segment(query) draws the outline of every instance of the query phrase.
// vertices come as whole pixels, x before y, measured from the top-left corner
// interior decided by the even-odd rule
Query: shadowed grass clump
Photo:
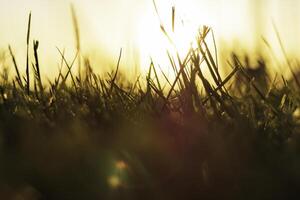
[[[122,53],[121,49],[115,72],[102,76],[95,74],[89,60],[84,58],[82,75],[73,73],[72,68],[79,55],[69,64],[63,52],[59,50],[62,60],[60,71],[53,81],[44,84],[41,75],[38,54],[39,41],[33,41],[34,62],[32,66],[33,76],[29,76],[28,61],[26,67],[26,78],[22,77],[11,47],[9,49],[16,74],[11,80],[4,69],[0,83],[0,193],[1,199],[140,199],[288,199],[297,197],[300,184],[300,160],[299,113],[300,93],[294,79],[289,80],[269,77],[267,61],[262,58],[258,60],[256,69],[249,67],[248,58],[242,59],[235,54],[228,60],[232,70],[225,78],[221,75],[217,59],[205,40],[211,32],[210,28],[204,27],[199,31],[197,46],[190,49],[184,58],[168,53],[170,64],[174,68],[175,80],[170,80],[162,73],[166,80],[161,80],[156,66],[151,62],[147,76],[125,84],[120,78],[119,66]],[[173,20],[176,12],[173,8]],[[210,73],[203,73],[206,68]],[[35,84],[30,87],[30,80]],[[29,33],[27,43],[29,47]]]

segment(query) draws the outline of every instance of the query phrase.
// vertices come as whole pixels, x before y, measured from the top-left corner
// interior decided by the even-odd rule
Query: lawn
[[[31,44],[29,22],[27,40],[28,48],[26,69],[24,75],[14,55],[13,47],[9,47],[12,74],[5,68],[1,68],[0,90],[0,199],[63,199],[191,199],[294,199],[298,197],[300,182],[300,154],[299,119],[300,88],[298,73],[299,69],[287,62],[286,67],[292,74],[291,79],[278,74],[272,77],[268,59],[262,56],[255,61],[257,68],[252,68],[247,61],[257,55],[238,56],[235,52],[226,61],[231,71],[224,76],[221,72],[214,48],[207,45],[206,37],[212,33],[210,28],[204,26],[200,31],[196,42],[197,46],[191,48],[183,59],[180,56],[169,54],[170,64],[174,71],[174,79],[169,78],[151,62],[146,76],[140,76],[133,80],[127,80],[125,75],[119,70],[119,64],[122,57],[122,49],[115,69],[110,74],[95,74],[89,60],[78,53],[72,62],[68,62],[63,51],[58,50],[61,55],[61,70],[53,80],[48,81],[39,73],[43,68],[39,63],[39,44],[37,40]],[[76,74],[72,68],[80,62],[81,70]],[[34,56],[31,61],[29,55],[31,51]]]

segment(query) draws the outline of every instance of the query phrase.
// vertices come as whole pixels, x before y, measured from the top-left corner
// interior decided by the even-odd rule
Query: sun
[[[180,57],[184,57],[190,48],[195,45],[196,39],[201,23],[199,20],[193,20],[194,17],[190,15],[189,7],[175,1],[160,1],[156,4],[157,14],[154,6],[152,6],[140,19],[138,27],[138,43],[140,54],[140,59],[141,73],[148,71],[151,60],[157,66],[169,77],[174,75],[174,71],[170,63],[167,52],[174,56],[178,51]],[[198,17],[205,20],[201,20],[204,25],[206,16]],[[168,36],[162,31],[161,26],[162,25]],[[172,19],[173,14],[172,9],[174,9],[174,22]]]

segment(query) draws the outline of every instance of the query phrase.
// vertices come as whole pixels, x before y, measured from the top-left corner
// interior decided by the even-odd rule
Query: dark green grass
[[[77,75],[72,71],[76,58],[70,64],[59,49],[62,59],[61,70],[54,80],[47,83],[42,81],[38,56],[38,41],[33,42],[34,59],[31,70],[26,64],[26,77],[22,77],[11,47],[9,49],[16,75],[13,79],[3,70],[0,87],[0,199],[7,199],[80,199],[294,199],[298,197],[298,189],[300,185],[300,146],[298,112],[300,100],[296,71],[291,81],[284,78],[271,78],[268,74],[269,67],[264,59],[258,59],[256,69],[251,68],[248,63],[234,54],[227,61],[232,70],[225,78],[220,74],[218,62],[206,43],[206,37],[211,33],[209,27],[204,27],[199,33],[197,48],[191,48],[183,60],[177,55],[168,55],[175,74],[175,80],[161,80],[159,68],[151,64],[147,76],[131,81],[121,81],[119,67],[122,51],[115,71],[104,76],[95,74],[88,60],[83,58],[82,69]],[[119,167],[120,162],[125,163],[125,167]],[[206,67],[210,73],[203,72]]]

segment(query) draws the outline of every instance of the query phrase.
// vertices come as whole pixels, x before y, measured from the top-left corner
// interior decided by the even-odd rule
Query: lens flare
[[[114,189],[119,187],[121,186],[121,182],[120,178],[116,175],[111,175],[113,176],[108,177],[107,181],[110,187]]]

